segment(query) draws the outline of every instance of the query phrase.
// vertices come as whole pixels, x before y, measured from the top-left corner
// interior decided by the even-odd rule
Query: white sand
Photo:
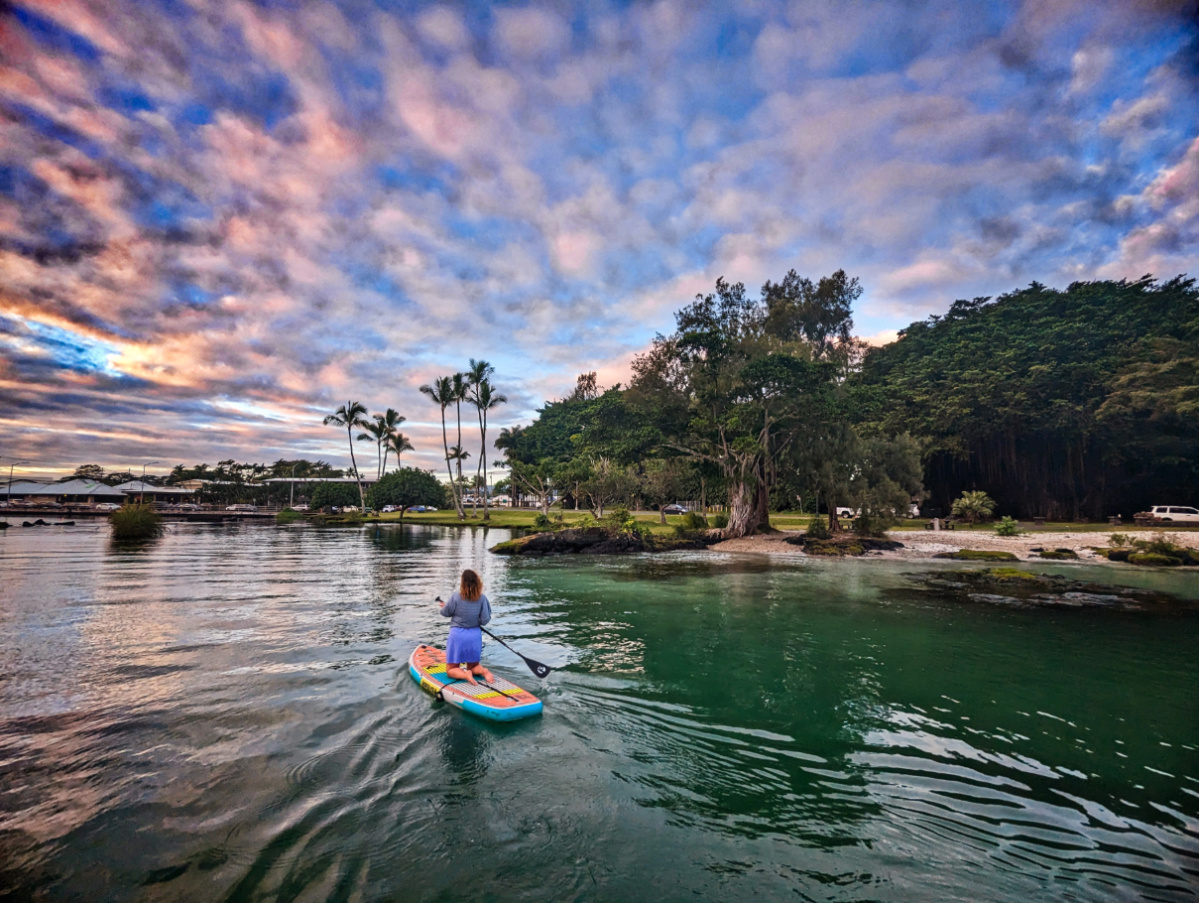
[[[973,531],[921,531],[906,530],[888,532],[888,538],[903,543],[904,548],[898,551],[878,553],[871,556],[900,559],[930,558],[939,553],[965,549],[1007,551],[1022,559],[1039,560],[1031,549],[1042,548],[1049,550],[1062,548],[1074,550],[1080,558],[1106,563],[1106,559],[1096,555],[1090,548],[1107,546],[1108,532],[1034,532],[1015,537],[1001,537],[989,532]],[[794,532],[784,532],[723,541],[710,547],[715,551],[766,554],[803,555],[802,549],[783,541]],[[1199,548],[1199,532],[1163,532],[1166,537],[1180,546]],[[1138,530],[1133,536],[1139,539],[1150,539],[1158,534]],[[1117,527],[1110,532],[1121,532]]]

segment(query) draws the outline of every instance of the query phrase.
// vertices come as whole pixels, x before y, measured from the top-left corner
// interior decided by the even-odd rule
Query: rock
[[[899,541],[868,537],[859,537],[855,535],[844,535],[824,539],[810,538],[805,533],[788,536],[784,541],[790,544],[800,546],[809,555],[827,557],[857,557],[872,552],[893,551],[904,547]]]
[[[1123,610],[1139,610],[1151,605],[1178,604],[1181,600],[1168,594],[1135,588],[1094,584],[1074,580],[1058,575],[1038,574],[1014,568],[987,568],[989,569],[912,575],[928,589],[957,600],[1022,607],[1039,607],[1077,609],[1084,608],[1111,608]]]
[[[1071,549],[1060,548],[1051,551],[1042,549],[1038,553],[1040,558],[1048,560],[1078,560],[1079,556]]]
[[[935,554],[934,558],[967,561],[1014,561],[1018,560],[1017,556],[1011,552],[986,550],[961,549],[955,552],[946,552]]]

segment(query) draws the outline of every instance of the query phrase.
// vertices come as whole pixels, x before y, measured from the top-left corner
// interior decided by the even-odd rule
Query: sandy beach
[[[1013,537],[1003,537],[990,533],[967,531],[920,531],[904,530],[888,532],[888,538],[903,543],[903,548],[893,552],[871,552],[870,557],[905,559],[931,558],[940,553],[968,549],[1012,552],[1018,559],[1039,560],[1033,549],[1069,549],[1075,551],[1081,559],[1107,563],[1106,559],[1090,551],[1094,547],[1106,547],[1109,534],[1105,532],[1036,532]],[[797,530],[770,534],[761,534],[721,542],[709,547],[717,551],[760,554],[803,555],[802,548],[784,542],[788,536],[796,535]],[[1180,546],[1199,548],[1199,532],[1183,531],[1162,531],[1163,535]],[[1150,539],[1158,534],[1141,531],[1134,535],[1139,539]]]

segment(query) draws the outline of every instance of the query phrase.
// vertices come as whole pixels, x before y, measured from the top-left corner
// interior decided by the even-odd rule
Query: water
[[[407,527],[361,530],[184,525],[144,549],[114,549],[100,527],[0,533],[0,898],[20,900],[678,900],[739,898],[845,900],[1193,900],[1199,886],[1199,618],[1192,604],[1141,612],[1027,610],[951,602],[919,590],[907,573],[934,566],[877,561],[784,563],[703,553],[648,558],[509,560],[484,552],[507,533]],[[496,605],[496,630],[557,671],[540,685],[512,654],[489,642],[486,662],[544,697],[544,717],[510,726],[484,724],[429,698],[406,675],[403,662],[416,642],[443,642],[446,626],[432,601],[466,565],[480,570]],[[1057,571],[1199,595],[1193,576],[1062,566]]]

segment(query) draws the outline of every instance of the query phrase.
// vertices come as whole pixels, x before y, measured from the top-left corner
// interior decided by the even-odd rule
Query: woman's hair
[[[467,601],[477,601],[480,597],[482,593],[482,583],[478,574],[472,570],[468,569],[463,571],[461,578],[460,592],[461,597]]]

